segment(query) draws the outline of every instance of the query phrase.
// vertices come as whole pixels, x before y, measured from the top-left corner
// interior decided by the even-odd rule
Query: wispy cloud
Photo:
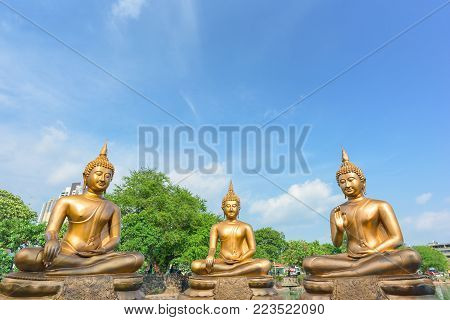
[[[442,210],[440,211],[431,211],[425,212],[416,217],[411,216],[406,218],[405,222],[413,225],[416,230],[421,231],[437,231],[445,233],[450,237],[450,211],[446,210]]]
[[[169,54],[175,65],[177,71],[182,77],[189,76],[192,69],[196,64],[201,56],[200,36],[196,4],[191,0],[183,0],[185,1],[174,2],[162,8],[158,14],[161,19],[162,31],[168,39],[170,49]]]
[[[122,20],[129,19],[136,19],[140,16],[142,9],[146,2],[146,0],[119,0],[112,5],[111,11],[113,18]]]
[[[67,130],[63,122],[58,120],[54,126],[47,126],[42,129],[42,136],[40,140],[36,143],[35,147],[37,152],[42,153],[46,153],[50,151],[56,147],[62,142],[67,141]]]
[[[420,194],[420,195],[416,197],[416,203],[422,205],[426,204],[431,199],[432,195],[432,193],[428,192],[426,193]]]
[[[196,107],[194,105],[189,97],[184,93],[180,91],[180,94],[183,99],[189,107],[196,119],[198,120],[199,118]]]
[[[314,180],[309,180],[301,184],[294,184],[289,187],[288,191],[291,195],[287,194],[283,194],[273,197],[256,201],[250,206],[250,212],[260,216],[265,224],[291,225],[303,223],[305,219],[311,221],[317,214],[292,197],[292,196],[306,203],[318,212],[328,218],[328,212],[342,200],[342,196],[332,194],[332,190],[330,185],[318,179]]]
[[[217,163],[217,169],[214,174],[203,174],[198,172],[182,174],[173,171],[168,174],[172,181],[172,182],[176,183],[180,181],[179,185],[186,187],[194,194],[199,195],[201,198],[206,200],[209,209],[216,213],[221,213],[221,200],[227,189],[229,180],[225,172],[225,165]]]
[[[40,128],[25,130],[12,126],[0,125],[0,160],[2,164],[0,168],[1,183],[0,188],[8,190],[23,197],[26,202],[31,204],[35,210],[39,210],[43,202],[58,194],[62,188],[73,182],[81,181],[83,168],[86,164],[97,156],[103,143],[98,137],[78,132],[76,134],[69,129],[60,121],[56,121],[56,124],[44,126]],[[111,141],[109,158],[116,168],[114,183],[120,183],[121,177],[128,174],[129,169],[137,169],[137,154],[129,151],[137,146],[121,145]]]

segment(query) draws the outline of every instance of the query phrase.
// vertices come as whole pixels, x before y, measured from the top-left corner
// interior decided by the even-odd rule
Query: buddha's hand
[[[338,230],[338,231],[343,232],[347,226],[348,222],[347,218],[346,213],[341,211],[340,208],[340,206],[339,206],[334,209],[334,213],[335,223]]]
[[[241,262],[241,260],[239,259],[227,259],[229,260],[224,260],[225,263],[231,265]]]
[[[375,249],[368,248],[360,252],[361,255],[366,256],[378,253],[380,253]]]
[[[372,254],[379,253],[377,249],[370,246],[369,245],[366,241],[362,240],[361,241],[361,246],[365,248],[361,253],[361,254],[366,255],[370,255]]]
[[[103,248],[99,248],[99,249],[84,251],[77,252],[76,254],[81,257],[90,257],[105,254],[106,252],[107,251]]]
[[[214,264],[214,256],[207,256],[206,261],[206,269],[207,273],[210,273]]]
[[[61,248],[59,240],[55,239],[54,239],[47,241],[44,247],[43,260],[43,261],[45,268],[49,267],[52,263],[53,261],[59,253]]]

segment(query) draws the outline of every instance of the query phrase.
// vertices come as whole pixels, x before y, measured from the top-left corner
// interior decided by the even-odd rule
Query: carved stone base
[[[183,293],[179,295],[178,299],[183,300],[193,300],[197,299],[206,300],[277,300],[282,299],[278,294],[274,287],[274,280],[272,276],[254,277],[207,277],[196,276],[189,278],[189,288]]]
[[[132,300],[143,299],[144,296],[140,289],[144,278],[138,274],[93,275],[91,276],[48,276],[44,273],[32,273],[18,272],[16,273],[11,273],[4,277],[0,285],[0,299],[30,299],[65,300]]]
[[[358,277],[336,278],[326,278],[310,276],[306,277],[303,282],[305,291],[300,298],[303,300],[426,300],[435,299],[435,287],[430,279],[419,275],[401,275],[397,276],[370,276]]]

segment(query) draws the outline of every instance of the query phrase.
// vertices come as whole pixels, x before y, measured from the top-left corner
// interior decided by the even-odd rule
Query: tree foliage
[[[0,281],[3,275],[8,273],[12,270],[13,262],[13,254],[7,251],[0,249]]]
[[[427,246],[414,246],[413,248],[420,254],[422,258],[421,271],[424,272],[428,270],[428,269],[432,267],[442,272],[447,272],[448,268],[448,261],[445,255],[431,247]]]
[[[36,213],[29,208],[22,200],[21,198],[5,190],[0,190],[0,220],[2,221],[6,219],[12,219],[35,220],[36,218]]]
[[[21,198],[10,193],[4,190],[0,190],[0,275],[9,272],[11,268],[14,254],[21,248],[29,246],[42,246],[44,243],[44,238],[45,224],[37,224],[35,220],[37,215],[23,202]]]
[[[309,243],[305,241],[301,240],[292,240],[287,242],[287,246],[286,250],[282,253],[281,258],[282,262],[288,265],[292,265],[301,266],[305,258],[309,256],[318,255],[328,255],[332,254],[341,253],[341,249],[337,248],[330,244],[320,244],[317,240]]]
[[[11,251],[11,252],[15,252],[24,247],[35,246],[43,246],[45,242],[44,234],[46,225],[44,224],[37,224],[32,221],[28,220],[20,219],[9,219],[5,220],[0,220],[0,248],[7,249]]]
[[[255,231],[255,235],[256,243],[257,244],[256,249],[255,258],[260,258],[267,259],[271,261],[279,261],[282,252],[286,249],[287,245],[284,234],[269,227],[265,227],[267,228],[262,228]]]
[[[138,171],[132,171],[113,192],[107,197],[119,206],[122,212],[122,235],[119,249],[125,251],[139,251],[145,256],[146,265],[164,271],[172,264],[176,264],[185,269],[189,267],[191,260],[207,257],[209,233],[211,225],[219,221],[219,217],[206,211],[205,201],[192,194],[186,189],[172,183],[166,175],[149,169],[142,169]]]

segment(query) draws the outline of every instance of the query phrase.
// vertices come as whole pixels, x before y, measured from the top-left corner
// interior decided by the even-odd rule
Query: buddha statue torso
[[[249,226],[241,221],[236,221],[232,223],[225,221],[220,223],[218,227],[218,236],[221,243],[221,249],[219,255],[223,260],[230,261],[235,260],[242,256],[245,252],[244,251],[246,248],[248,251],[248,247],[244,242],[246,243],[246,232],[245,228]]]
[[[68,232],[64,235],[61,244],[61,253],[72,254],[81,251],[85,251],[94,250],[100,248],[104,240],[108,240],[109,234],[106,229],[117,207],[117,206],[107,200],[101,199],[92,199],[88,198],[83,195],[78,195],[74,196],[70,196],[65,199],[69,204],[67,211],[67,218],[69,222]]]
[[[340,206],[340,210],[346,214],[348,222],[345,228],[347,236],[347,252],[349,256],[356,258],[366,256],[367,248],[374,248],[387,239],[387,233],[380,219],[378,206],[382,201],[375,200],[367,198],[362,198],[358,201],[349,201],[341,205]]]

